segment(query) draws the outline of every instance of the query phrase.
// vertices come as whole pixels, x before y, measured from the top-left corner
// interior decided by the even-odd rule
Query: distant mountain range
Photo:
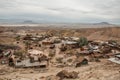
[[[59,23],[61,22],[55,22],[41,21],[36,21],[30,20],[16,19],[0,19],[0,23],[3,24],[34,24],[47,23],[56,23],[54,24]],[[110,25],[110,23],[106,22],[102,22],[98,23],[76,23],[77,24],[83,24],[81,25],[85,24],[84,25],[88,24],[97,25]],[[61,23],[64,24],[68,24],[66,23]],[[74,23],[70,23],[70,24],[74,24]]]
[[[102,22],[98,23],[93,23],[96,25],[112,25],[110,23],[106,22]]]
[[[103,27],[114,27],[118,25],[111,24],[107,22],[93,23],[63,23],[49,22],[39,21],[29,20],[15,19],[10,19],[12,20],[6,19],[0,19],[0,25],[7,26],[32,26],[47,27],[56,27],[60,28],[58,27],[67,28],[94,28],[98,27],[96,28]]]
[[[23,22],[20,23],[23,24],[39,24],[31,20],[27,20]]]

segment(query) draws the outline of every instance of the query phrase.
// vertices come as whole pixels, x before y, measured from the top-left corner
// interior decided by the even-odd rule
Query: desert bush
[[[52,58],[53,57],[54,57],[56,52],[54,51],[56,50],[50,50],[48,56]]]
[[[14,51],[14,55],[21,58],[25,56],[24,55],[25,51],[20,50],[15,52]]]
[[[18,35],[15,37],[16,41],[19,41],[20,39],[20,35]]]
[[[68,59],[67,62],[71,63],[73,60],[72,59]]]
[[[26,45],[25,46],[26,51],[30,48],[31,44],[31,42],[27,40],[27,41],[22,42]]]
[[[49,53],[49,55],[48,56],[52,58],[53,57],[55,56],[55,53]]]
[[[80,37],[78,41],[78,43],[80,47],[84,46],[88,44],[88,41],[86,37]]]
[[[56,57],[56,61],[59,63],[62,63],[63,58],[62,57],[58,57],[57,59]]]

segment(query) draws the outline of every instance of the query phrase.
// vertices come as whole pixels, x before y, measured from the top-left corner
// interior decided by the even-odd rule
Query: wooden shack
[[[46,68],[49,64],[48,63],[48,58],[45,54],[44,55],[42,51],[36,50],[29,50],[28,53],[27,57],[23,59],[17,58],[12,58],[8,61],[13,64],[14,64],[15,67],[25,68],[34,67],[40,67],[44,68],[42,67]]]
[[[16,68],[17,67],[23,67],[21,68],[33,67],[43,67],[41,68],[45,67],[45,69],[48,65],[48,62],[46,61],[39,61],[41,62],[37,61],[31,62],[30,59],[26,59],[22,60],[16,60],[14,64]]]
[[[69,49],[78,48],[78,43],[74,41],[62,41],[63,44],[66,45],[67,48]]]
[[[43,42],[42,40],[42,45],[49,45],[53,44],[53,41],[48,40],[44,40]]]

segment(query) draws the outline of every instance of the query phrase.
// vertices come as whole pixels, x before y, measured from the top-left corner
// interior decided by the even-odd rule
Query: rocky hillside
[[[93,39],[104,40],[110,40],[111,39],[116,40],[120,40],[120,27],[111,27],[107,28],[88,28],[74,29],[66,29],[62,30],[64,29],[54,30],[56,29],[52,30],[50,30],[47,32],[55,35],[66,36],[73,37],[71,36],[77,37],[84,36],[88,38],[88,39],[92,39],[93,41]]]
[[[3,35],[6,35],[4,34],[9,33],[10,36],[10,32],[12,36],[13,31],[12,33],[11,30],[17,32],[20,30],[23,30],[29,32],[27,33],[31,33],[30,31],[32,31],[32,33],[39,33],[39,34],[44,33],[44,32],[48,34],[52,34],[56,36],[62,36],[66,37],[64,36],[75,37],[79,37],[84,36],[91,40],[109,40],[113,39],[111,40],[116,40],[120,41],[120,27],[116,27],[100,28],[83,28],[75,29],[71,28],[73,29],[69,28],[50,28],[46,27],[48,28],[42,27],[23,27],[25,28],[16,27],[10,28],[12,27],[7,28],[7,31],[6,28],[0,27],[0,33],[1,31],[0,35],[2,40],[4,41],[6,39],[3,39]]]

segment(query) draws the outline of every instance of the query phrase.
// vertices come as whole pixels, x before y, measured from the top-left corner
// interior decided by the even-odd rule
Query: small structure
[[[48,65],[47,61],[39,61],[41,62],[37,61],[31,62],[31,59],[26,59],[22,60],[16,60],[14,64],[15,64],[15,67],[47,67],[47,63]]]
[[[9,62],[8,61],[9,57],[13,54],[12,53],[9,49],[8,51],[3,51],[1,55],[0,62],[2,64],[8,64]]]
[[[63,44],[67,46],[66,47],[70,49],[75,48],[79,47],[78,46],[78,43],[74,41],[62,41]]]
[[[58,39],[54,39],[54,44],[61,43],[61,39],[57,38]]]
[[[50,45],[54,43],[53,41],[49,40],[44,40],[43,42],[42,40],[42,45]]]
[[[11,58],[10,60],[12,64],[13,61],[14,66],[17,67],[40,67],[44,68],[42,67],[46,68],[48,65],[48,58],[45,54],[44,55],[42,51],[36,50],[28,50],[28,56],[25,58],[21,60],[20,58]]]
[[[77,37],[71,37],[73,41],[78,41],[80,39]]]
[[[118,64],[120,64],[120,54],[116,55],[114,56],[116,57],[108,59],[109,60]]]
[[[115,59],[119,61],[120,61],[120,55],[115,55]]]
[[[44,37],[42,36],[37,36],[29,34],[28,34],[22,38],[24,39],[22,40],[27,40],[36,41],[40,41],[44,39]]]
[[[38,55],[43,54],[43,52],[38,50],[28,50],[28,54],[34,56],[40,56]]]

